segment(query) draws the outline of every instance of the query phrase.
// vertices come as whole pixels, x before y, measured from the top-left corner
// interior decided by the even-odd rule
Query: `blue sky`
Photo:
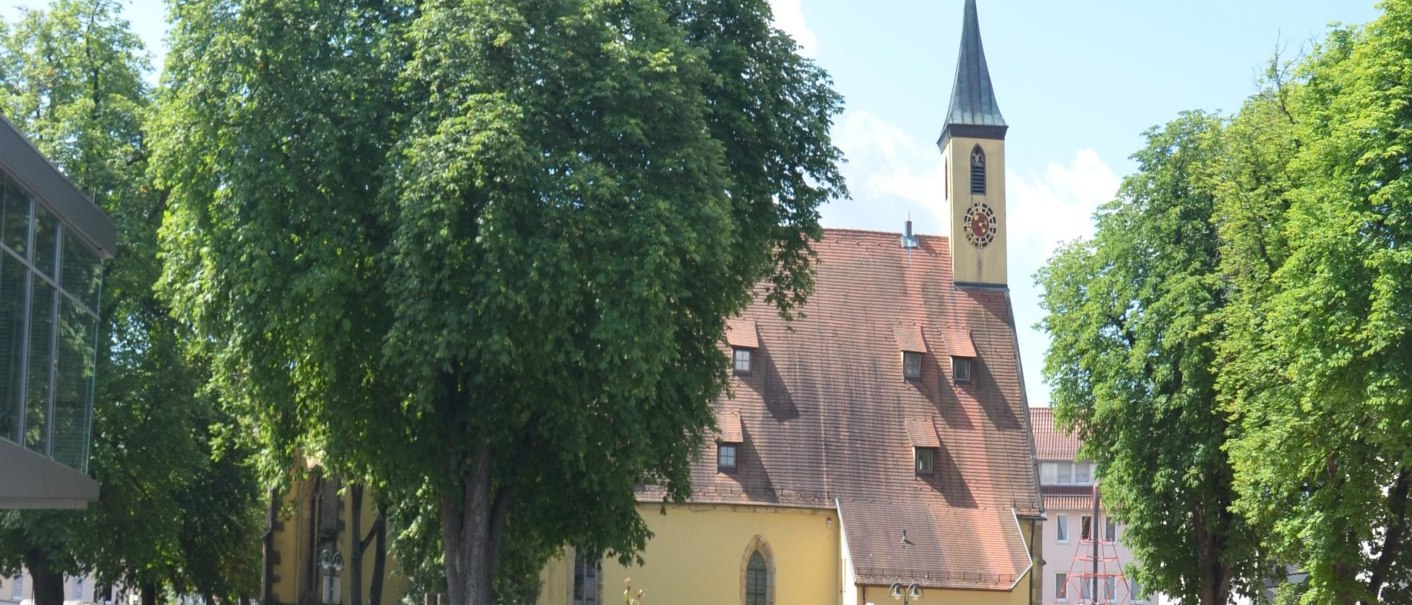
[[[1031,326],[1042,318],[1032,278],[1059,242],[1091,234],[1093,209],[1113,196],[1122,176],[1134,169],[1128,156],[1142,146],[1141,132],[1191,108],[1232,114],[1255,89],[1257,74],[1279,46],[1292,58],[1320,39],[1330,23],[1363,24],[1378,14],[1371,0],[977,0],[982,36],[997,97],[1010,129],[1006,139],[1010,280],[1030,404],[1047,405],[1050,397],[1039,376],[1047,339]],[[964,0],[772,0],[778,25],[800,41],[805,52],[831,73],[847,107],[835,124],[834,138],[849,160],[844,169],[854,199],[837,201],[822,209],[825,226],[898,231],[910,211],[919,233],[947,233],[936,140],[950,98]],[[164,25],[162,0],[126,0],[128,17],[161,66]],[[0,16],[13,20],[22,6],[38,8],[47,3],[39,0],[0,0]]]

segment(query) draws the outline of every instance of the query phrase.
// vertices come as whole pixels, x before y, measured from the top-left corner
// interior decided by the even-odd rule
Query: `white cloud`
[[[912,213],[918,232],[944,234],[949,226],[943,195],[944,182],[939,153],[934,146],[920,142],[896,126],[864,110],[847,110],[832,132],[833,142],[842,150],[847,161],[842,170],[854,200],[836,202],[822,209],[825,226],[900,231],[906,214]]]
[[[817,36],[806,24],[800,0],[770,0],[775,26],[789,34],[801,47],[801,54],[807,57],[814,56],[817,46]]]
[[[1093,149],[1081,149],[1069,165],[1049,164],[1042,177],[1034,180],[1011,168],[1007,181],[1008,215],[1012,237],[1011,254],[1017,256],[1032,256],[1041,262],[1047,260],[1059,243],[1093,235],[1093,214],[1100,205],[1114,198],[1120,179]]]

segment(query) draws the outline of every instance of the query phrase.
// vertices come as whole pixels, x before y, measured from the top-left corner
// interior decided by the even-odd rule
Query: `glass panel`
[[[1067,515],[1061,515],[1063,514],[1057,516],[1057,540],[1060,542],[1064,542],[1068,540]]]
[[[1080,462],[1074,464],[1075,479],[1075,483],[1081,485],[1087,485],[1091,484],[1091,464],[1089,463]]]
[[[66,230],[64,234],[61,287],[67,292],[77,298],[92,311],[96,312],[99,292],[101,262],[71,231]]]
[[[52,350],[53,306],[56,291],[41,280],[35,278],[31,305],[29,355],[25,410],[26,416],[24,442],[25,447],[34,451],[48,454],[47,446],[49,377],[53,363],[51,354]]]
[[[23,412],[22,383],[23,373],[24,321],[25,299],[27,291],[25,280],[27,272],[19,260],[4,252],[0,252],[0,436],[19,443],[23,442],[18,432]]]
[[[1069,485],[1073,483],[1073,463],[1069,462],[1061,462],[1057,464],[1058,485]]]
[[[0,242],[9,247],[21,256],[26,255],[29,219],[29,197],[21,192],[9,178],[5,177],[3,181],[3,189],[0,189],[0,196],[3,196],[3,210],[0,214]]]
[[[1056,463],[1050,462],[1045,462],[1040,464],[1041,478],[1041,485],[1053,485],[1057,484],[1058,474],[1058,468]]]
[[[65,297],[61,302],[62,311],[59,327],[55,387],[52,454],[54,459],[71,467],[86,472],[94,370],[94,350],[96,327],[96,318]]]
[[[1062,601],[1067,599],[1067,573],[1057,573],[1055,583],[1056,599]]]
[[[33,261],[37,269],[44,274],[52,278],[55,276],[55,267],[58,256],[58,235],[59,224],[52,214],[36,203],[35,207],[36,215]]]

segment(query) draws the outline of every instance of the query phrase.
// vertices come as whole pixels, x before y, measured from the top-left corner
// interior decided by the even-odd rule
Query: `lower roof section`
[[[0,438],[0,509],[82,509],[99,497],[99,483],[85,474],[47,457],[25,449],[12,441]]]
[[[858,585],[889,585],[894,582],[915,583],[926,588],[1012,591],[1032,567],[1028,546],[1013,510],[994,508],[961,509],[940,507],[924,502],[872,502],[839,500],[838,509]]]

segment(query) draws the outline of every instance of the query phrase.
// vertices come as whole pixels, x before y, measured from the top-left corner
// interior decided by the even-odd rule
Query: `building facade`
[[[731,323],[721,349],[732,365],[730,393],[714,403],[720,433],[693,464],[691,497],[687,503],[664,503],[665,492],[651,485],[639,489],[640,512],[653,533],[638,567],[578,556],[571,550],[544,570],[540,604],[583,605],[620,601],[626,579],[651,602],[682,604],[866,604],[905,598],[940,604],[1039,605],[1042,587],[1035,566],[1041,556],[1042,507],[1007,281],[1004,139],[1007,128],[996,101],[982,47],[975,1],[966,1],[953,94],[938,143],[947,178],[936,203],[951,205],[950,237],[899,233],[829,229],[814,246],[818,256],[815,290],[799,318],[787,323],[760,299]]]
[[[88,474],[102,261],[111,257],[116,246],[116,229],[111,220],[32,145],[8,120],[0,116],[0,508],[82,508],[98,498],[98,484]]]
[[[1095,511],[1095,493],[1098,482],[1094,463],[1077,457],[1082,442],[1075,436],[1057,429],[1050,408],[1030,408],[1030,416],[1039,468],[1041,491],[1047,518],[1043,530],[1043,550],[1045,554],[1041,572],[1047,587],[1043,602],[1047,605],[1158,603],[1159,599],[1148,595],[1138,583],[1129,577],[1127,570],[1134,560],[1130,551],[1122,542],[1124,528],[1108,517],[1100,503]]]

